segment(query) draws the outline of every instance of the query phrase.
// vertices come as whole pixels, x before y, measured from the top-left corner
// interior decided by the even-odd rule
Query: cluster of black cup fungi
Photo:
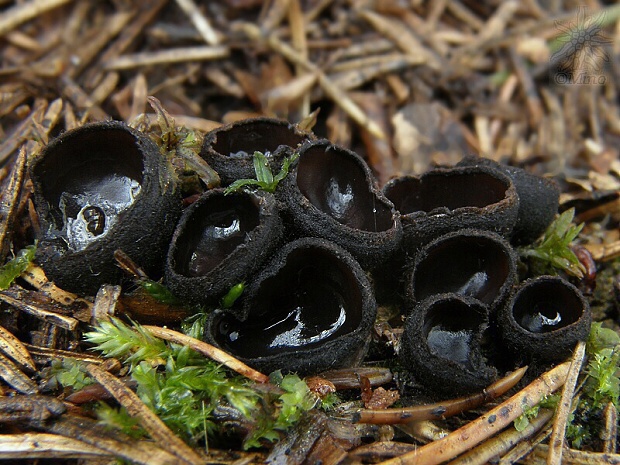
[[[548,276],[517,282],[517,257],[512,245],[533,242],[552,221],[558,208],[558,190],[552,181],[481,158],[466,158],[455,167],[434,169],[420,176],[394,178],[380,190],[367,163],[355,153],[310,135],[283,121],[259,118],[223,126],[206,134],[200,155],[218,173],[224,187],[239,179],[254,178],[253,155],[256,150],[264,154],[272,171],[277,173],[285,157],[300,154],[274,194],[247,188],[228,194],[221,188],[209,189],[183,210],[180,189],[170,163],[148,136],[119,122],[93,123],[68,132],[53,140],[33,163],[30,170],[41,227],[37,259],[50,278],[66,290],[93,295],[103,283],[121,283],[122,273],[115,262],[114,251],[120,249],[153,276],[162,276],[167,287],[184,302],[214,309],[230,288],[243,281],[248,285],[233,307],[210,312],[205,339],[264,372],[279,369],[307,374],[361,363],[368,347],[377,313],[377,300],[400,304],[405,321],[399,352],[402,366],[435,392],[460,393],[484,388],[517,362],[555,362],[567,356],[576,342],[587,337],[591,319],[587,302],[576,288],[561,278]]]

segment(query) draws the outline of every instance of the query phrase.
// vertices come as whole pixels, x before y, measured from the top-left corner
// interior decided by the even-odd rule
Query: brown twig
[[[9,245],[11,237],[11,233],[17,214],[17,210],[21,194],[23,181],[26,169],[26,147],[22,146],[17,159],[13,167],[8,187],[3,194],[0,200],[0,216],[2,220],[0,223],[0,262],[4,262],[9,250]]]
[[[359,107],[330,79],[314,64],[307,60],[289,45],[281,41],[276,35],[272,34],[265,37],[259,27],[249,23],[245,23],[240,27],[251,40],[264,40],[275,51],[281,54],[287,59],[295,64],[299,64],[308,70],[317,74],[319,84],[325,93],[349,115],[352,119],[365,128],[375,136],[381,139],[385,139],[386,135],[375,122],[369,119]]]
[[[5,302],[24,312],[49,323],[53,324],[68,330],[72,331],[76,329],[79,323],[77,319],[67,316],[61,315],[22,301],[21,292],[12,288],[5,291],[0,291],[0,300]]]
[[[516,385],[525,373],[528,367],[522,367],[496,382],[480,393],[461,398],[438,403],[404,408],[375,410],[367,409],[362,409],[354,414],[353,421],[361,423],[386,424],[407,423],[412,421],[440,419],[452,416],[467,410],[475,408],[489,401],[502,395]]]
[[[537,417],[531,420],[527,426],[520,432],[513,428],[509,429],[495,437],[483,443],[479,446],[464,454],[455,460],[451,461],[448,465],[482,465],[491,462],[493,458],[501,456],[516,445],[528,439],[535,434],[549,422],[553,416],[554,412],[551,408],[540,411]]]
[[[46,12],[59,7],[71,1],[72,0],[31,0],[31,1],[18,4],[2,13],[0,17],[0,37],[12,30],[21,24],[34,18]]]
[[[145,325],[144,328],[151,332],[156,337],[175,343],[185,345],[198,352],[226,366],[230,369],[258,383],[269,383],[269,377],[255,370],[222,350],[202,341],[172,330],[155,326]]]
[[[453,432],[444,438],[426,445],[414,451],[388,461],[382,462],[383,465],[435,465],[451,459],[468,450],[505,427],[522,414],[525,409],[537,404],[545,397],[561,387],[564,383],[570,367],[570,362],[565,362],[545,373],[509,399],[475,420]]]
[[[618,421],[618,408],[610,401],[606,406],[603,413],[605,421],[605,428],[601,438],[603,442],[603,452],[610,453],[616,453],[617,447]]]

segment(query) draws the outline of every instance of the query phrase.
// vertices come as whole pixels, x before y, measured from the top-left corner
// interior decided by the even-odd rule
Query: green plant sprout
[[[49,371],[49,376],[52,381],[51,388],[54,384],[58,384],[62,386],[71,386],[74,390],[79,390],[94,382],[89,376],[81,363],[71,358],[53,359]]]
[[[10,260],[0,268],[0,290],[4,290],[8,289],[15,279],[19,277],[30,265],[34,259],[36,248],[36,243],[26,247],[18,252],[13,259]]]
[[[531,246],[520,248],[519,252],[522,257],[528,260],[535,274],[557,274],[558,269],[569,274],[580,278],[584,276],[585,270],[584,268],[571,248],[571,244],[577,237],[583,228],[583,224],[577,226],[572,223],[575,212],[573,207],[560,215],[554,220],[544,233],[543,237],[536,242]]]
[[[572,447],[579,448],[586,442],[598,437],[602,426],[600,422],[603,410],[610,402],[617,408],[619,407],[620,387],[620,337],[614,330],[603,328],[601,322],[594,322],[592,326],[586,348],[588,363],[584,371],[585,377],[579,398],[575,410],[569,415],[566,436]],[[516,430],[521,431],[529,424],[529,420],[536,417],[541,407],[556,408],[560,395],[554,395],[548,397],[539,404],[528,409],[513,422]]]
[[[268,165],[267,157],[259,151],[255,151],[253,157],[254,168],[256,175],[256,179],[241,179],[237,180],[227,187],[225,191],[226,195],[236,192],[243,187],[248,186],[254,186],[267,192],[274,193],[280,181],[284,179],[288,173],[291,165],[299,158],[299,154],[296,152],[289,157],[285,158],[280,171],[277,175],[273,175]]]
[[[219,411],[236,411],[239,425],[246,433],[244,448],[259,447],[266,441],[277,441],[284,432],[297,423],[306,412],[318,406],[321,402],[308,388],[305,382],[296,375],[282,376],[279,372],[272,375],[272,382],[277,386],[272,389],[257,388],[255,384],[242,377],[230,374],[217,363],[200,355],[188,347],[166,342],[151,335],[147,330],[135,322],[130,326],[115,318],[102,322],[85,336],[86,340],[95,345],[94,349],[106,356],[117,358],[129,367],[130,375],[137,385],[137,393],[144,403],[155,412],[174,431],[190,443],[194,444],[212,433],[223,433],[226,428],[215,421],[215,414]],[[136,429],[135,423],[122,411],[100,406],[95,409],[101,421],[111,426],[119,427],[125,431]],[[54,373],[59,382],[65,386],[80,387],[89,381],[82,378],[83,373],[71,366],[68,374]],[[203,315],[186,324],[185,329],[192,336],[197,336]]]
[[[172,305],[180,305],[181,301],[163,284],[153,280],[149,279],[143,279],[139,280],[139,284],[147,294],[156,300],[162,303]]]
[[[245,288],[245,283],[241,282],[233,286],[228,292],[221,300],[222,307],[226,309],[231,308],[241,295]]]

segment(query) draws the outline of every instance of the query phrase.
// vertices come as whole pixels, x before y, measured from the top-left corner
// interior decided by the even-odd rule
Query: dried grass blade
[[[197,46],[193,47],[186,47],[164,50],[153,52],[144,52],[119,56],[104,63],[105,70],[125,70],[143,66],[159,65],[172,63],[215,60],[229,56],[230,51],[228,47],[222,46]]]
[[[150,442],[133,440],[123,434],[106,430],[95,421],[88,418],[65,415],[54,422],[41,425],[40,429],[70,438],[74,438],[92,446],[99,448],[114,455],[114,457],[124,459],[130,462],[145,465],[179,465],[179,458],[167,451]]]
[[[529,423],[525,429],[518,431],[513,428],[506,431],[464,454],[454,461],[450,461],[448,465],[482,465],[491,462],[493,458],[501,456],[516,445],[529,438],[535,434],[549,422],[553,416],[554,411],[550,409],[542,410],[538,416]]]
[[[220,41],[217,32],[212,27],[210,23],[193,0],[176,0],[176,2],[189,18],[192,23],[203,39],[210,45],[219,45]]]
[[[352,119],[376,137],[380,139],[387,139],[384,131],[362,111],[360,107],[341,89],[313,63],[308,61],[289,45],[284,43],[274,34],[265,37],[257,26],[249,23],[245,23],[240,27],[246,35],[252,40],[265,40],[270,48],[284,56],[288,60],[295,64],[299,64],[308,70],[317,73],[319,84],[327,96],[330,98],[348,114],[351,119]]]

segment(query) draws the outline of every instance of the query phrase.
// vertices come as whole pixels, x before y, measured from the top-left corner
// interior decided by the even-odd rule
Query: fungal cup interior
[[[254,122],[234,126],[227,130],[219,131],[212,146],[213,150],[221,154],[235,158],[239,158],[252,157],[255,151],[259,151],[269,158],[278,147],[283,145],[295,148],[304,141],[304,137],[300,134],[296,133],[293,127],[283,124],[275,124],[269,121],[252,121]]]
[[[416,300],[422,300],[432,295],[451,292],[457,294],[476,298],[486,304],[492,304],[501,291],[502,287],[510,275],[510,258],[502,247],[497,243],[489,238],[472,236],[457,236],[441,241],[431,247],[427,254],[416,266],[414,278],[414,296]]]
[[[484,316],[464,302],[456,299],[439,300],[430,308],[424,320],[423,333],[426,339],[427,346],[432,354],[459,364],[469,371],[475,369],[471,362],[472,344],[476,344],[476,336],[481,325],[485,323]]]
[[[559,282],[546,282],[533,283],[522,290],[516,298],[512,310],[515,321],[524,329],[533,333],[548,333],[570,325],[576,322],[582,317],[584,308],[580,299],[572,289]]]
[[[435,173],[431,172],[421,178],[413,177],[404,178],[392,184],[386,191],[386,195],[394,204],[397,209],[404,215],[421,211],[429,213],[438,208],[446,208],[450,210],[466,207],[475,207],[480,208],[497,203],[505,198],[508,186],[504,182],[488,173],[463,173],[455,172],[449,175],[441,172]]]
[[[183,225],[183,229],[176,241],[176,246],[174,260],[177,272],[185,276],[194,277],[206,275],[216,267],[240,245],[247,241],[247,234],[259,225],[260,219],[260,210],[256,200],[248,195],[238,194],[226,196],[222,194],[209,197],[195,207],[191,215]]]
[[[81,133],[73,136],[70,140],[54,145],[45,155],[36,168],[42,187],[42,193],[50,207],[50,213],[54,226],[49,235],[49,239],[58,239],[59,244],[73,251],[81,251],[95,241],[105,237],[127,209],[134,203],[142,187],[144,169],[141,152],[134,137],[128,132],[121,129],[109,128],[101,130]]]
[[[393,225],[392,213],[390,208],[378,200],[376,196],[370,189],[363,169],[355,160],[334,149],[326,151],[325,146],[317,145],[306,150],[300,158],[297,170],[297,184],[301,192],[316,208],[332,217],[340,223],[355,229],[374,232],[389,230]]]
[[[223,313],[213,326],[214,338],[220,346],[238,356],[249,358],[264,357],[298,349],[310,348],[355,331],[362,322],[362,295],[353,272],[335,255],[323,248],[307,247],[292,250],[287,256],[284,264],[276,273],[263,280],[252,298],[251,310],[245,321],[240,321],[230,314]]]

